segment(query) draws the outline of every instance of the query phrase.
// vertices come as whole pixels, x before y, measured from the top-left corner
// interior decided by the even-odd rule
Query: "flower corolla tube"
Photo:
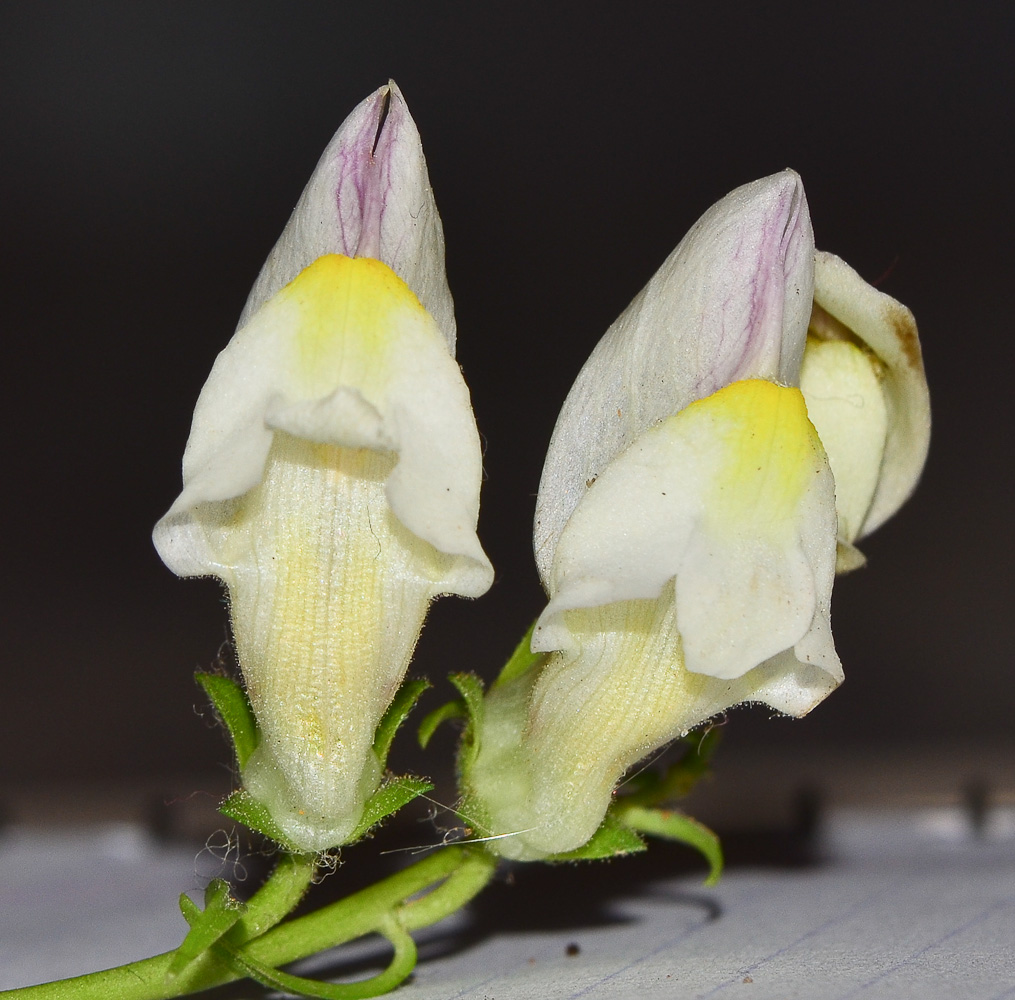
[[[476,536],[482,452],[466,385],[456,362],[453,306],[445,275],[443,235],[415,125],[397,88],[390,83],[359,104],[332,139],[250,294],[235,335],[217,359],[197,403],[183,462],[184,490],[154,530],[154,543],[167,566],[180,576],[216,576],[228,587],[236,651],[261,738],[241,773],[246,792],[264,806],[289,843],[303,850],[324,850],[350,837],[382,775],[372,747],[376,727],[404,675],[431,599],[441,594],[477,597],[491,586],[493,570]]]
[[[532,650],[546,654],[538,668],[496,685],[487,696],[473,760],[465,779],[464,811],[492,848],[509,857],[535,859],[571,852],[589,840],[603,819],[620,776],[636,761],[734,704],[756,701],[793,717],[807,713],[833,690],[844,677],[829,628],[833,575],[863,562],[854,543],[890,516],[912,491],[923,465],[929,438],[929,405],[915,325],[907,309],[869,286],[837,257],[817,252],[800,177],[789,170],[738,188],[707,211],[597,345],[566,399],[549,447],[537,500],[534,539],[537,566],[549,600],[533,631]]]

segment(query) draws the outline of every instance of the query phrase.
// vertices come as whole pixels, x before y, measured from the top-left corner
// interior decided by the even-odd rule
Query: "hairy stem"
[[[304,856],[285,856],[265,886],[252,898],[246,914],[225,937],[223,947],[249,960],[252,967],[272,969],[376,931],[389,936],[393,917],[406,931],[429,926],[465,905],[490,881],[497,861],[483,850],[460,844],[441,848],[419,862],[363,890],[308,915],[279,924],[279,911],[298,903],[312,872]],[[166,977],[175,951],[100,972],[51,983],[0,992],[3,1000],[163,1000],[196,992],[244,977],[235,962],[223,961],[215,947],[190,964],[178,977]],[[411,964],[398,963],[399,982],[411,972]],[[416,899],[411,898],[428,889],[432,890]],[[260,935],[244,941],[248,934]]]

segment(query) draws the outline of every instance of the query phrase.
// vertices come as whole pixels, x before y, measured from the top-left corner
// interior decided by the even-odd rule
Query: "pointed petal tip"
[[[769,191],[775,198],[787,200],[788,204],[804,198],[804,187],[800,174],[792,168],[784,168],[783,170],[760,179],[756,183],[761,189]]]
[[[813,240],[808,207],[802,179],[796,171],[788,168],[761,181],[770,183],[771,196],[779,214],[785,221],[787,236],[799,234],[809,236],[811,244],[808,250],[813,255]]]
[[[755,204],[759,206],[776,205],[784,205],[788,207],[796,207],[805,196],[802,179],[796,171],[789,167],[781,171],[746,183],[735,189],[717,203],[721,205],[725,200],[730,199],[746,204]]]
[[[430,183],[420,136],[399,86],[391,79],[362,100],[345,119],[323,153],[287,225],[258,276],[239,320],[242,328],[272,296],[318,258],[327,253],[376,258],[387,264],[406,282],[441,329],[450,353],[454,353],[456,334],[453,303],[445,274],[443,232]]]
[[[404,97],[400,89],[394,81],[389,79],[388,83],[380,87],[359,106],[367,112],[365,116],[373,131],[373,141],[370,156],[375,159],[379,150],[387,146],[388,156],[392,145],[400,140],[414,140],[419,144],[419,137]]]
[[[789,167],[779,172],[743,185],[717,204],[722,205],[728,201],[733,202],[734,212],[738,209],[769,228],[780,230],[785,234],[784,247],[792,240],[804,238],[809,244],[808,251],[813,255],[813,240],[808,207],[802,180],[799,174]]]
[[[792,168],[788,167],[775,174],[771,175],[771,179],[779,184],[786,190],[803,194],[803,184],[800,174]]]

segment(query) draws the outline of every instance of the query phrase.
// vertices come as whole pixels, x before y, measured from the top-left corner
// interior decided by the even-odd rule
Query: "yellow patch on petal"
[[[796,527],[788,512],[794,511],[813,478],[816,463],[823,449],[809,418],[802,393],[797,388],[780,386],[768,381],[756,379],[736,382],[689,406],[674,419],[681,423],[681,433],[694,434],[694,421],[709,425],[717,432],[722,443],[722,459],[706,507],[706,515],[713,526],[734,524],[757,539],[780,539]]]
[[[730,385],[676,415],[667,430],[695,451],[682,459],[689,476],[696,467],[704,472],[697,481],[696,505],[687,512],[696,520],[676,569],[678,616],[687,668],[716,677],[737,678],[755,665],[798,643],[811,627],[826,559],[834,553],[835,535],[833,484],[821,443],[809,419],[801,391],[761,380],[747,380]]]
[[[387,355],[398,343],[405,324],[432,326],[432,322],[412,291],[385,263],[369,258],[352,258],[336,254],[328,254],[317,259],[278,294],[279,303],[298,310],[296,352],[311,394],[315,375],[320,381],[320,392],[337,382],[369,388],[371,371],[384,371]]]

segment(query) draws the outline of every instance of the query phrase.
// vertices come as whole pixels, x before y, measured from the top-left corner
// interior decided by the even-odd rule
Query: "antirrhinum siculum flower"
[[[495,850],[513,858],[536,859],[574,850],[589,840],[603,819],[620,776],[639,759],[734,704],[757,701],[793,717],[807,713],[839,684],[843,675],[830,630],[830,600],[838,553],[887,516],[913,488],[926,450],[927,409],[914,327],[894,341],[872,317],[908,315],[831,258],[816,253],[800,177],[786,171],[737,189],[706,212],[593,351],[564,404],[547,454],[536,509],[534,554],[549,601],[535,627],[531,649],[547,654],[539,668],[494,687],[486,698],[475,763],[464,778],[466,812]],[[809,418],[811,387],[855,401],[858,390],[884,413],[862,431],[873,452],[865,459],[848,445],[851,411],[820,402],[828,417]],[[836,442],[827,450],[820,434],[825,425]],[[800,388],[801,364],[810,365],[809,383]],[[892,390],[892,365],[905,368]]]
[[[357,826],[366,800],[382,778],[372,747],[375,729],[404,675],[431,599],[443,593],[477,597],[489,588],[493,572],[476,536],[481,474],[480,444],[467,389],[455,359],[455,315],[445,276],[443,237],[415,124],[397,87],[389,83],[356,107],[330,143],[251,292],[235,335],[215,363],[197,404],[183,462],[184,490],[154,531],[155,544],[167,565],[180,576],[216,575],[228,588],[237,655],[260,732],[260,743],[242,771],[245,790],[265,806],[290,843],[304,850],[322,850],[343,843]]]

